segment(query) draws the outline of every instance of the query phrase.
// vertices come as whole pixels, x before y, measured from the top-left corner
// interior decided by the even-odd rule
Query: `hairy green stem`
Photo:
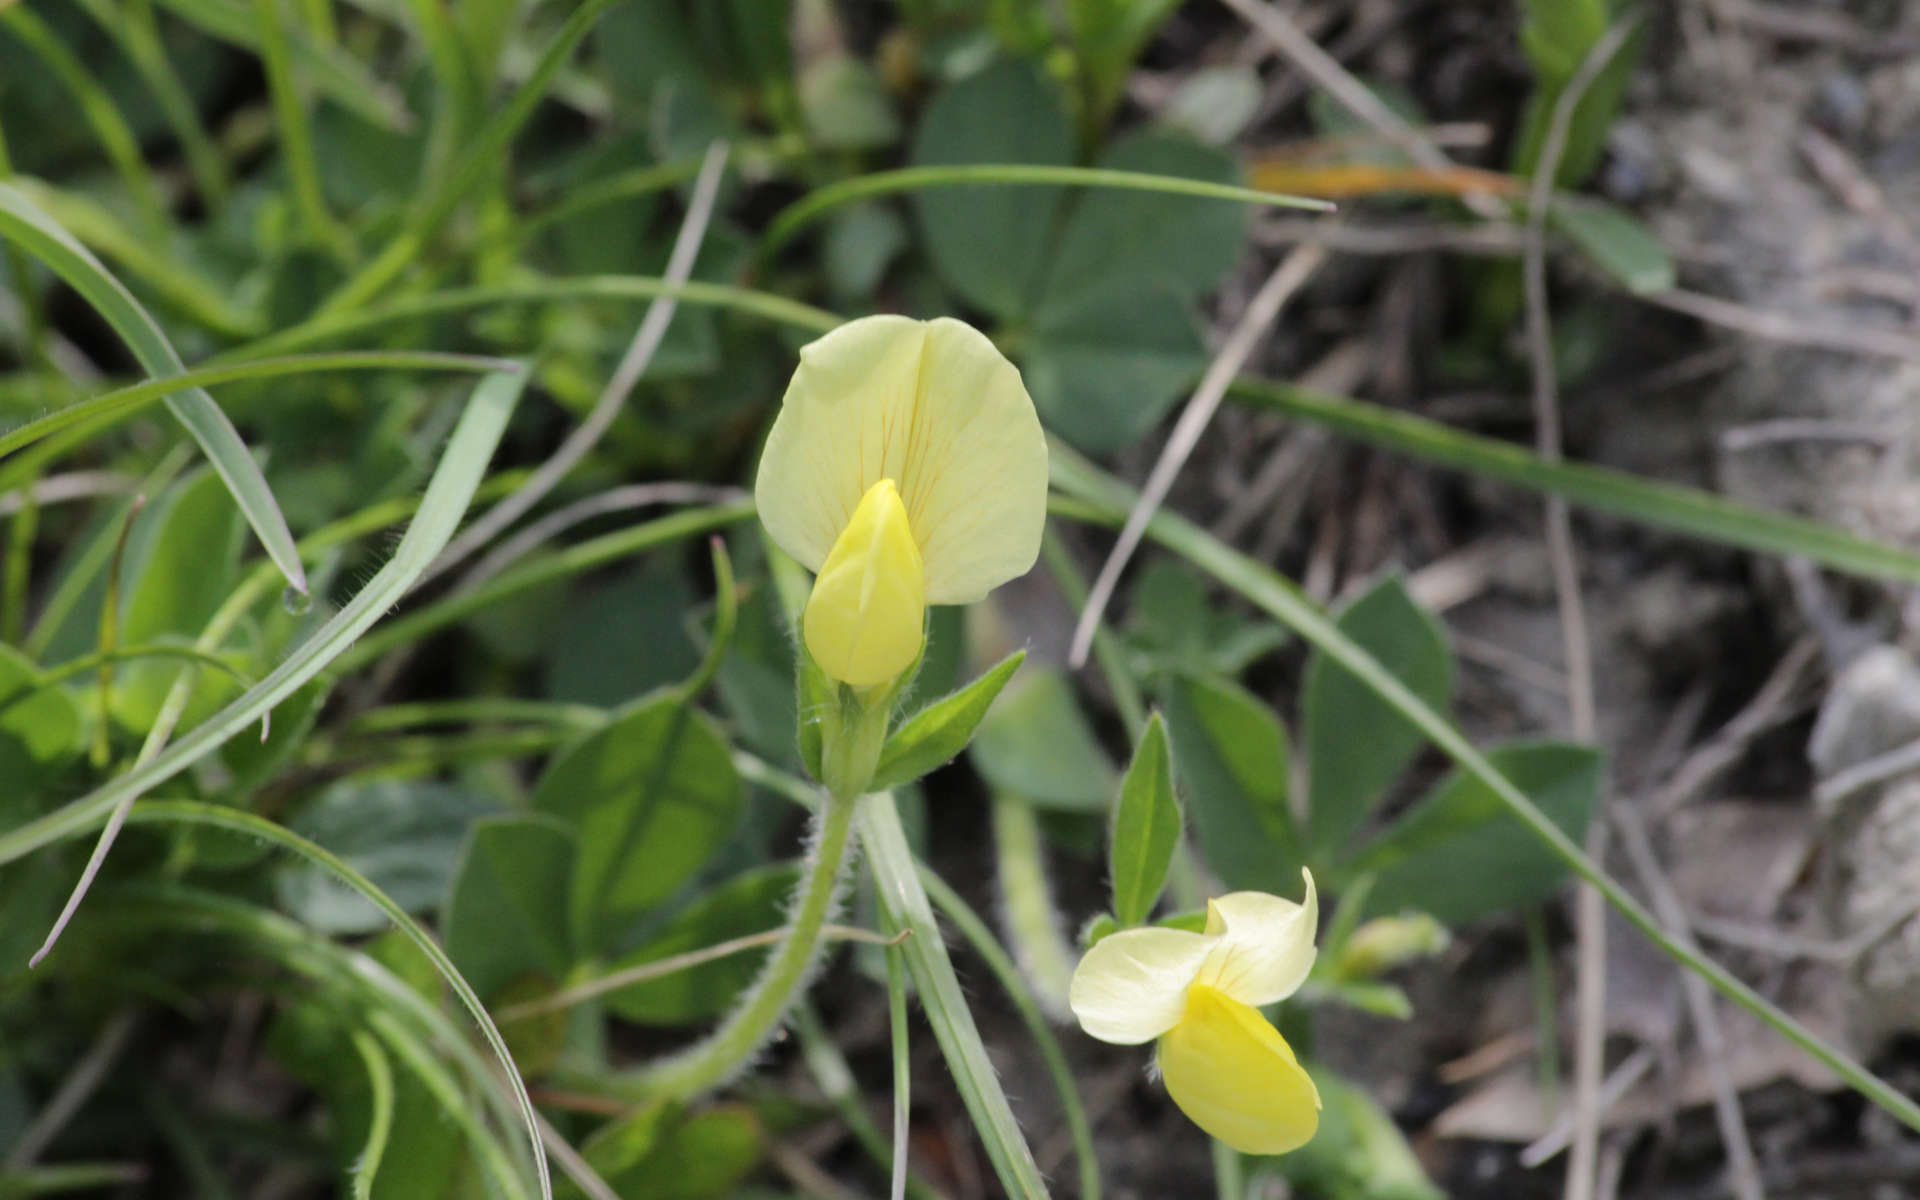
[[[647,1098],[689,1099],[720,1086],[746,1066],[776,1030],[813,973],[823,930],[836,904],[858,795],[830,795],[815,816],[815,828],[803,877],[796,893],[792,916],[766,967],[735,1009],[709,1037],[640,1076],[638,1091]]]

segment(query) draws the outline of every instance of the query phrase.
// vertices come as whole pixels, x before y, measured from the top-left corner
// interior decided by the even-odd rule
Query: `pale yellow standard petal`
[[[1304,870],[1305,894],[1301,904],[1261,892],[1235,892],[1209,901],[1206,932],[1219,938],[1197,978],[1199,982],[1215,988],[1241,1003],[1259,1007],[1284,999],[1298,989],[1309,973],[1317,953],[1314,943],[1318,920],[1317,895],[1311,874]]]
[[[1215,939],[1186,930],[1147,927],[1112,933],[1095,944],[1082,958],[1069,985],[1069,1005],[1087,1034],[1098,1039],[1117,1044],[1138,1044],[1152,1040],[1172,1028],[1186,1008],[1186,993]]]
[[[881,479],[867,491],[821,566],[801,622],[807,649],[828,677],[862,688],[888,682],[906,670],[919,655],[924,637],[925,588],[920,554],[909,529],[905,510],[892,479]]]
[[[849,322],[804,348],[761,458],[755,489],[761,519],[778,545],[817,572],[862,497],[882,477],[896,480],[924,564],[927,603],[966,604],[1031,568],[1036,558],[1045,517],[1047,462],[1044,436],[1017,369],[978,330],[946,317],[928,323],[883,314]]]
[[[1192,986],[1183,1018],[1161,1039],[1158,1056],[1161,1074],[1171,1097],[1202,1130],[1244,1154],[1280,1154],[1295,1150],[1312,1138],[1318,1126],[1320,1102],[1316,1088],[1281,1035],[1257,1010],[1201,983]]]

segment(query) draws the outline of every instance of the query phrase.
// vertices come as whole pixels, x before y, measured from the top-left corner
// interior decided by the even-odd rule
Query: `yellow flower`
[[[1070,988],[1069,1003],[1088,1035],[1116,1044],[1137,1044],[1158,1038],[1159,1071],[1174,1101],[1204,1131],[1244,1154],[1280,1154],[1299,1148],[1314,1136],[1321,1104],[1316,1088],[1282,1037],[1257,1009],[1290,996],[1304,981],[1316,956],[1317,899],[1312,876],[1303,870],[1306,886],[1303,904],[1258,892],[1235,892],[1210,901],[1204,933],[1150,926],[1113,933],[1092,946],[1077,968]]]
[[[1045,515],[1048,454],[1037,416],[1016,368],[979,332],[954,319],[924,322],[882,314],[848,322],[804,348],[760,461],[755,490],[760,517],[776,543],[818,576],[801,622],[806,647],[828,677],[861,688],[889,682],[911,666],[923,646],[925,605],[970,603],[1031,568],[1037,556]]]

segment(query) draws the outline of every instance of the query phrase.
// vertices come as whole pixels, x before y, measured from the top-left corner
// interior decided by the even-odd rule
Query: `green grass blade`
[[[919,877],[933,903],[957,927],[970,946],[979,954],[1011,999],[1038,1048],[1059,1097],[1079,1166],[1079,1193],[1083,1200],[1099,1200],[1102,1186],[1090,1122],[1075,1083],[1072,1068],[1026,980],[1005,948],[995,939],[989,925],[949,885],[925,864],[918,864]]]
[[[1234,590],[1350,672],[1425,735],[1464,772],[1481,783],[1564,864],[1595,887],[1623,917],[1683,968],[1692,970],[1722,994],[1831,1069],[1857,1091],[1914,1130],[1920,1130],[1920,1105],[1765,999],[1723,967],[1668,935],[1654,916],[1599,867],[1444,717],[1425,703],[1276,572],[1232,549],[1205,531],[1163,510],[1150,524],[1147,535]],[[1055,443],[1051,448],[1051,473],[1055,485],[1084,504],[1081,514],[1105,523],[1122,521],[1138,498],[1132,489],[1104,474],[1073,451]]]
[[[1461,432],[1440,423],[1368,403],[1308,389],[1253,379],[1240,379],[1229,393],[1246,405],[1291,416],[1386,450],[1554,495],[1585,507],[1717,543],[1765,553],[1801,556],[1841,572],[1920,583],[1920,554],[1857,536],[1815,521],[1753,508],[1701,490],[1641,479],[1625,472],[1574,462],[1546,462],[1526,447]]]
[[[227,340],[257,337],[265,331],[261,317],[232,303],[221,288],[157,248],[150,236],[130,228],[108,209],[84,196],[29,177],[17,177],[13,182],[40,210],[83,245],[117,264],[126,276],[146,288],[163,308]]]
[[[961,164],[902,168],[863,175],[819,188],[790,204],[772,219],[760,244],[762,261],[772,256],[806,226],[837,207],[879,195],[948,187],[988,185],[1017,186],[1084,186],[1156,192],[1283,208],[1328,212],[1335,206],[1325,201],[1188,178],[1112,169],[1026,164]]]
[[[996,1076],[953,968],[890,794],[883,792],[862,797],[856,821],[877,883],[877,891],[895,926],[911,933],[901,946],[925,1012],[977,1132],[1006,1194],[1019,1200],[1048,1196],[1047,1189]]]
[[[507,285],[453,289],[312,319],[226,352],[214,361],[229,361],[284,353],[354,333],[360,333],[409,320],[500,305],[580,300],[650,300],[670,294],[683,304],[739,311],[815,333],[825,333],[843,322],[840,316],[775,294],[742,287],[690,281],[676,288],[660,278],[644,276],[590,276],[562,278]]]
[[[751,500],[685,510],[580,543],[492,579],[478,588],[443,599],[397,620],[361,642],[340,658],[340,670],[350,672],[391,650],[451,624],[490,605],[552,581],[577,575],[614,561],[686,538],[715,531],[750,519],[756,514]]]
[[[191,801],[154,801],[133,810],[130,821],[192,823],[242,834],[288,851],[330,873],[377,907],[422,951],[461,1002],[480,1029],[503,1070],[529,1139],[542,1196],[551,1197],[551,1186],[536,1114],[510,1051],[480,999],[435,939],[375,884],[327,849],[265,818],[238,809]]]
[[[266,678],[141,767],[120,776],[55,811],[0,835],[0,863],[11,862],[52,842],[94,827],[119,805],[174,776],[268,713],[273,707],[331,664],[393,605],[444,546],[470,502],[525,380],[521,373],[491,375],[479,385],[452,436],[410,526],[389,561],[353,599]]]
[[[156,377],[178,376],[185,366],[156,323],[125,288],[91,254],[14,187],[0,183],[0,236],[16,242],[81,294],[120,335],[148,373]],[[286,522],[259,468],[229,420],[202,389],[192,388],[167,396],[167,404],[211,460],[269,555],[294,587],[305,591],[305,576]]]
[[[352,351],[280,357],[199,369],[164,379],[149,380],[71,404],[0,435],[0,458],[64,429],[86,422],[97,422],[95,432],[153,402],[183,388],[207,388],[230,382],[346,370],[433,370],[495,372],[513,368],[509,360],[435,352],[407,351]],[[8,485],[0,480],[0,491]]]
[[[339,944],[278,913],[235,898],[176,884],[134,883],[108,888],[101,897],[102,910],[112,927],[123,932],[152,928],[221,936],[252,943],[303,981],[289,990],[300,1000],[312,995],[307,981],[348,990],[355,1009],[366,1012],[366,1023],[421,1082],[471,1141],[493,1185],[485,1194],[522,1200],[530,1194],[497,1140],[491,1136],[469,1102],[468,1093],[439,1065],[420,1033],[425,1032],[450,1057],[458,1061],[499,1114],[511,1122],[518,1120],[517,1108],[501,1099],[490,1064],[475,1050],[472,1039],[450,1022],[437,1002],[430,1002],[368,954]],[[142,811],[137,820],[199,824],[199,810],[182,813],[163,803]]]

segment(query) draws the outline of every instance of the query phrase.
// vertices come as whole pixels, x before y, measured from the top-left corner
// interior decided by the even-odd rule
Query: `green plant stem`
[[[995,1073],[950,960],[923,881],[907,842],[892,795],[881,791],[865,797],[860,804],[860,837],[875,878],[877,896],[897,927],[911,934],[901,946],[926,1014],[969,1115],[1006,1194],[1016,1200],[1035,1200],[1049,1193]]]
[[[822,931],[837,901],[858,795],[830,795],[817,814],[810,852],[788,925],[759,977],[721,1025],[702,1042],[639,1075],[634,1087],[635,1099],[690,1099],[720,1086],[744,1068],[776,1030],[816,968]]]
[[[1347,670],[1413,725],[1452,761],[1492,792],[1506,809],[1576,875],[1594,885],[1617,912],[1672,959],[1699,975],[1720,993],[1828,1067],[1855,1090],[1911,1128],[1920,1131],[1920,1105],[1760,995],[1724,967],[1670,936],[1655,917],[1597,864],[1451,724],[1343,632],[1281,575],[1227,546],[1203,530],[1163,510],[1149,525],[1147,535],[1233,589]],[[1057,444],[1052,447],[1051,466],[1055,485],[1079,498],[1083,504],[1053,505],[1055,513],[1080,515],[1103,524],[1118,524],[1137,499],[1132,489],[1099,471],[1076,453]]]
[[[1325,201],[1200,180],[1113,169],[1025,164],[965,164],[909,167],[863,174],[810,192],[775,215],[760,243],[757,260],[766,263],[802,229],[834,208],[877,195],[958,186],[1083,186],[1146,191],[1314,211],[1331,211],[1333,206]]]
[[[1237,1152],[1218,1140],[1211,1140],[1212,1157],[1217,1200],[1246,1200],[1246,1185],[1243,1161]]]
[[[986,921],[926,863],[916,863],[919,881],[936,908],[951,922],[983,961],[1009,996],[1039,1051],[1056,1089],[1078,1163],[1080,1200],[1099,1200],[1102,1191],[1098,1157],[1093,1141],[1091,1124],[1075,1083],[1073,1069],[1041,1009],[1041,1005],[1010,956],[994,936]]]
[[[254,9],[271,104],[280,130],[282,158],[293,186],[295,205],[306,234],[312,242],[335,251],[344,250],[349,239],[327,208],[305,106],[293,75],[292,56],[279,0],[255,0]]]

